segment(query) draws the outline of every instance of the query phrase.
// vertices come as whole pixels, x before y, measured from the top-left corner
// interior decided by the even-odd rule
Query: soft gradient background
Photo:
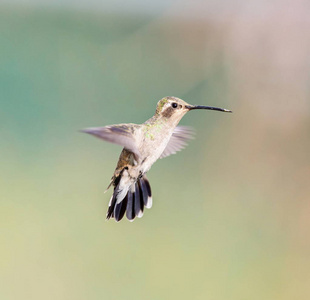
[[[27,299],[61,300],[98,299],[148,299],[277,300],[310,299],[310,17],[310,4],[306,0],[250,1],[209,0],[201,1],[78,1],[9,0],[0,4],[0,197],[1,203],[0,298],[4,300]],[[154,207],[133,223],[104,221],[110,192],[103,194],[115,167],[121,148],[78,132],[81,128],[127,122],[142,123],[154,113],[157,101],[167,95],[177,96],[191,103],[217,106],[232,109],[234,114],[200,111],[187,114],[180,124],[196,127],[197,138],[182,152],[158,162],[148,174],[154,197]]]

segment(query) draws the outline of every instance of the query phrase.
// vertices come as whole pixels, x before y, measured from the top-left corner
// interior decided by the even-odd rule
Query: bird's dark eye
[[[178,104],[174,102],[174,104],[173,102],[171,106],[174,108],[177,108],[178,106]]]

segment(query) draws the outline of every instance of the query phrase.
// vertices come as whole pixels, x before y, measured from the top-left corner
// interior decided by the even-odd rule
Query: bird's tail
[[[151,208],[152,204],[151,188],[147,179],[144,175],[142,178],[138,178],[136,182],[126,186],[122,182],[122,178],[119,182],[115,188],[112,196],[110,200],[106,218],[108,219],[113,218],[118,222],[122,219],[126,211],[126,216],[129,221],[133,221],[136,217],[141,218],[143,215],[144,207]]]

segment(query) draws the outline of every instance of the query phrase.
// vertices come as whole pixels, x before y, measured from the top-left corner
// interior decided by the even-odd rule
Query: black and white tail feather
[[[122,189],[120,179],[114,190],[113,194],[110,200],[106,218],[108,219],[113,218],[118,222],[124,217],[125,213],[128,220],[133,221],[136,217],[140,218],[143,216],[144,208],[152,208],[152,201],[151,188],[149,183],[145,175],[139,178],[138,178],[136,182],[132,184],[128,187],[123,188]]]

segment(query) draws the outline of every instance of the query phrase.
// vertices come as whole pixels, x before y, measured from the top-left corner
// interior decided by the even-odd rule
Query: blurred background
[[[0,299],[151,299],[282,299],[309,299],[310,295],[310,100],[310,3],[305,0],[244,1],[212,0],[188,1],[177,0],[143,1],[84,0],[80,1],[2,0],[0,7],[0,166],[1,236],[0,259]],[[115,167],[121,148],[78,132],[82,128],[129,122],[142,123],[154,114],[157,101],[165,96],[177,96],[192,104],[210,105],[234,110],[232,115],[203,110],[189,113],[180,123],[196,128],[196,138],[182,152],[157,162],[147,174],[152,186],[154,206],[132,224],[125,219],[119,223],[104,221],[111,190],[104,194]]]

